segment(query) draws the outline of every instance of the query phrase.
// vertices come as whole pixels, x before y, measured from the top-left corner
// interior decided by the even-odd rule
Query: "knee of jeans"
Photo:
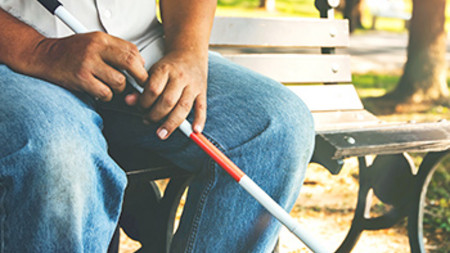
[[[52,139],[40,145],[35,145],[30,142],[30,157],[34,157],[36,161],[30,161],[29,169],[34,168],[24,172],[30,180],[29,184],[36,192],[36,196],[41,199],[41,203],[55,214],[67,215],[67,213],[81,214],[86,206],[88,200],[94,189],[97,189],[96,170],[96,162],[91,148],[88,147],[83,139],[72,136],[56,136],[54,135]]]
[[[101,189],[99,180],[109,181],[117,186],[119,196],[126,183],[126,177],[124,173],[108,156],[106,143],[101,133],[100,127],[84,116],[82,111],[79,116],[67,110],[55,108],[50,111],[46,112],[41,108],[28,108],[20,110],[9,120],[0,120],[0,133],[6,137],[0,139],[0,166],[18,178],[16,184],[22,184],[19,188],[28,188],[34,190],[33,195],[41,199],[42,205],[53,206],[52,210],[63,213],[71,209],[75,213],[80,211],[85,206],[85,202],[92,193]]]
[[[1,159],[13,154],[26,146],[38,148],[42,146],[49,146],[57,140],[61,140],[69,144],[77,139],[83,139],[88,142],[91,146],[95,145],[99,148],[106,149],[106,142],[101,133],[102,122],[100,116],[75,103],[65,102],[66,104],[60,106],[42,101],[34,101],[30,101],[18,103],[17,105],[6,104],[5,107],[0,109],[0,147],[0,159]],[[82,145],[74,149],[80,149],[84,148]]]
[[[313,149],[315,132],[314,129],[314,122],[310,111],[300,98],[284,87],[280,93],[277,102],[273,104],[270,112],[272,116],[271,117],[272,126],[279,137],[278,145],[279,145],[294,153],[301,153],[305,156],[303,159],[309,160]]]
[[[255,108],[260,111],[259,119],[256,119],[257,124],[263,125],[263,130],[249,141],[253,141],[263,149],[271,150],[269,153],[281,155],[286,158],[290,157],[295,160],[300,158],[303,163],[308,162],[311,155],[314,143],[314,123],[311,113],[304,103],[294,94],[285,87],[277,87],[262,95],[261,99],[267,102],[260,103],[260,108]],[[260,130],[261,126],[256,127]]]
[[[29,141],[21,150],[6,159],[19,159],[14,162],[7,162],[14,165],[15,172],[11,172],[15,177],[15,188],[22,192],[19,196],[30,196],[27,204],[20,204],[24,210],[34,210],[36,217],[52,217],[54,229],[61,230],[68,229],[72,231],[81,231],[86,224],[87,214],[98,215],[98,223],[111,226],[110,221],[118,218],[124,190],[126,186],[126,174],[103,151],[99,152],[95,146],[91,146],[85,138],[68,133],[52,134],[52,138],[46,138],[39,140],[34,139]]]

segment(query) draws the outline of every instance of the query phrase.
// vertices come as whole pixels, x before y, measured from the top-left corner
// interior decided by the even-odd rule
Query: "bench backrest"
[[[363,106],[351,82],[350,56],[345,54],[334,54],[335,48],[344,48],[349,46],[348,20],[338,20],[331,18],[255,18],[233,17],[216,17],[210,41],[211,50],[220,52],[223,56],[241,65],[270,77],[285,84],[304,101],[312,112],[315,119],[316,131],[324,131],[350,127],[352,125],[359,127],[378,122],[375,116],[364,110]]]
[[[226,57],[240,64],[284,83],[324,83],[351,82],[350,60],[349,55],[321,54],[320,48],[347,47],[349,43],[348,24],[347,20],[342,20],[311,18],[256,18],[216,17],[210,41],[211,48],[223,53]]]

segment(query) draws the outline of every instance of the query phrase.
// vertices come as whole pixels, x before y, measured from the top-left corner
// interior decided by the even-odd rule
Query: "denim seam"
[[[210,158],[208,159],[207,168],[209,175],[210,180],[208,184],[203,191],[201,196],[199,205],[197,209],[195,217],[194,217],[192,226],[185,252],[193,252],[194,248],[194,243],[197,236],[199,223],[200,223],[201,213],[202,215],[204,207],[206,200],[206,198],[210,191],[211,191],[216,174],[215,168],[216,168],[214,160]],[[219,144],[211,138],[208,135],[204,134],[213,144],[215,146],[224,153],[224,148]]]

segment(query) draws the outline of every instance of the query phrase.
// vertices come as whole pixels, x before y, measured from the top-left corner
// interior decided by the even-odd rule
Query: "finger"
[[[139,51],[135,45],[129,42],[113,37],[110,45],[101,54],[102,58],[108,63],[117,68],[125,70],[140,84],[143,84],[147,80],[148,76],[147,71],[144,66],[144,60]]]
[[[112,90],[105,84],[96,78],[92,75],[90,75],[90,76],[86,78],[84,82],[81,85],[83,90],[92,96],[96,98],[98,98],[102,101],[107,102],[111,100],[113,96]]]
[[[135,106],[137,104],[139,96],[139,93],[131,93],[133,94],[129,94],[125,96],[125,103],[130,106]]]
[[[157,133],[158,137],[163,140],[167,139],[175,130],[187,117],[191,110],[194,100],[193,94],[191,94],[188,92],[184,92],[177,105],[169,115],[166,121],[158,128]]]
[[[151,109],[150,113],[146,116],[152,121],[155,122],[159,121],[165,117],[177,106],[179,106],[180,102],[186,102],[180,100],[182,96],[184,88],[182,87],[184,86],[182,82],[177,80],[173,80],[168,83],[165,89]],[[192,107],[192,103],[191,101],[189,107]],[[186,104],[182,104],[183,107]]]
[[[168,71],[161,69],[157,68],[156,70],[150,70],[150,77],[145,85],[144,90],[138,101],[139,104],[142,108],[147,109],[153,105],[164,90],[167,84],[169,77]]]
[[[206,96],[205,94],[201,94],[195,99],[194,110],[194,114],[193,129],[196,133],[200,133],[203,131],[206,120],[207,108],[207,101]]]
[[[101,64],[100,64],[94,68],[93,72],[94,76],[110,87],[116,92],[120,93],[121,92],[125,89],[126,83],[126,77],[122,73],[105,63]]]

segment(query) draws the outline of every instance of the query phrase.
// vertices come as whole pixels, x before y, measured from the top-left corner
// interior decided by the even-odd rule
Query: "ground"
[[[308,168],[305,182],[300,195],[291,213],[292,216],[298,220],[302,227],[307,228],[322,241],[327,243],[332,249],[336,248],[345,237],[353,216],[352,213],[355,207],[358,187],[356,163],[356,159],[348,159],[341,173],[336,176],[331,175],[327,170],[320,166],[312,163]],[[408,240],[405,228],[401,227],[395,227],[390,229],[374,232],[364,232],[359,242],[353,252],[375,252],[379,253],[384,252],[409,252],[408,245]],[[280,235],[281,253],[290,253],[309,252],[301,242],[287,230],[283,229]],[[120,253],[130,253],[136,251],[140,245],[122,234],[120,249]]]
[[[332,175],[324,168],[316,164],[311,164],[308,168],[305,183],[293,209],[291,212],[291,216],[298,220],[302,227],[307,229],[320,240],[324,242],[332,249],[336,249],[345,237],[351,223],[356,202],[358,187],[358,180],[357,159],[351,158],[345,161],[344,167],[339,175]],[[352,252],[377,253],[386,253],[390,252],[403,253],[409,252],[409,245],[407,233],[404,222],[392,228],[378,231],[364,231],[356,246]],[[291,253],[310,252],[299,240],[286,229],[283,228],[280,234],[280,253]],[[120,253],[128,253],[135,252],[140,246],[140,244],[130,239],[122,232],[120,248]],[[376,198],[372,205],[375,210],[372,215],[380,215],[384,208],[379,206]],[[427,250],[433,250],[439,248],[431,243],[427,242],[426,246]]]

